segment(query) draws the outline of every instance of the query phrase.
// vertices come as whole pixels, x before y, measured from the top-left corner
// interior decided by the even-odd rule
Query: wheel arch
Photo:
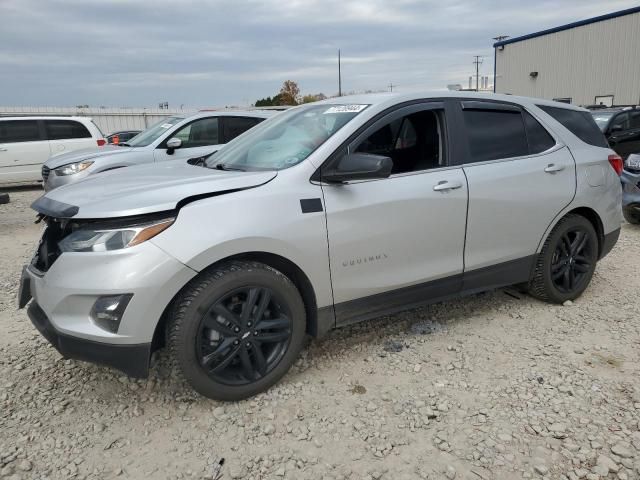
[[[281,272],[291,280],[299,291],[305,307],[306,319],[306,333],[314,337],[319,337],[325,333],[326,328],[319,324],[319,319],[316,295],[311,281],[301,268],[289,259],[273,253],[257,251],[234,254],[218,260],[200,271],[209,269],[226,262],[236,260],[256,261],[267,265]],[[152,344],[153,352],[165,345],[165,333],[169,315],[175,301],[189,284],[188,281],[174,296],[166,306],[154,332]]]
[[[581,216],[587,219],[592,225],[596,231],[598,243],[598,258],[600,259],[603,253],[604,239],[605,238],[603,222],[599,214],[594,209],[584,206],[580,206],[566,211],[556,217],[545,233],[540,242],[537,251],[538,254],[541,250],[544,243],[555,227],[560,221],[568,215],[572,214]]]

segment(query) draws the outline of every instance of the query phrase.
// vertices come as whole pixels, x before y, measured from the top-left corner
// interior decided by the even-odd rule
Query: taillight
[[[99,147],[103,146],[107,143],[105,139],[98,139],[97,142],[97,144]]]
[[[616,154],[613,154],[608,156],[608,160],[610,164],[615,171],[618,176],[622,175],[623,167],[623,160],[620,156]]]

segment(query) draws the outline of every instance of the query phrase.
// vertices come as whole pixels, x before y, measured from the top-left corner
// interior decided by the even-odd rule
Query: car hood
[[[87,179],[52,190],[38,199],[32,204],[32,208],[43,215],[59,218],[90,219],[123,217],[174,210],[181,201],[232,192],[265,184],[277,176],[277,171],[240,172],[236,171],[224,171],[189,165],[184,162],[163,162],[158,164],[152,164],[119,169],[90,176]]]
[[[53,156],[48,159],[45,164],[48,168],[53,169],[72,163],[96,159],[101,157],[125,154],[134,151],[140,150],[140,148],[113,146],[102,146],[104,147],[99,147],[77,150]]]

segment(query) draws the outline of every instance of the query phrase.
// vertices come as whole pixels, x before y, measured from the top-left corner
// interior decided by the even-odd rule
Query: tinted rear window
[[[543,152],[550,149],[555,145],[555,141],[542,125],[530,114],[527,111],[523,112],[530,154],[535,154]]]
[[[478,162],[524,156],[528,155],[529,151],[524,123],[520,111],[498,110],[477,110],[465,109],[463,112],[471,156],[473,162]]]
[[[47,135],[49,140],[57,140],[83,138],[91,138],[91,135],[85,126],[78,122],[70,120],[45,120],[45,124]]]
[[[35,120],[13,120],[11,121],[0,121],[0,143],[13,143],[35,141],[41,140],[39,131],[38,122]]]
[[[561,124],[584,142],[591,145],[601,147],[609,147],[606,139],[589,112],[576,111],[563,108],[538,105],[538,107],[550,115]]]

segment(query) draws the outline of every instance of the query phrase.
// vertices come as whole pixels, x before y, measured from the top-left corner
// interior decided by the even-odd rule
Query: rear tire
[[[529,283],[529,293],[536,298],[552,303],[560,303],[578,298],[588,286],[594,273],[598,257],[598,241],[596,232],[592,224],[585,218],[578,215],[570,214],[559,221],[550,234],[536,260],[534,271]]]
[[[245,399],[268,389],[285,375],[299,355],[305,338],[306,318],[303,301],[295,285],[282,273],[262,263],[245,261],[233,261],[204,271],[187,285],[175,302],[168,327],[168,344],[174,363],[182,375],[197,392],[212,399],[230,401]]]
[[[640,214],[635,214],[629,211],[625,210],[623,210],[623,214],[625,219],[628,223],[636,225],[640,224]]]

